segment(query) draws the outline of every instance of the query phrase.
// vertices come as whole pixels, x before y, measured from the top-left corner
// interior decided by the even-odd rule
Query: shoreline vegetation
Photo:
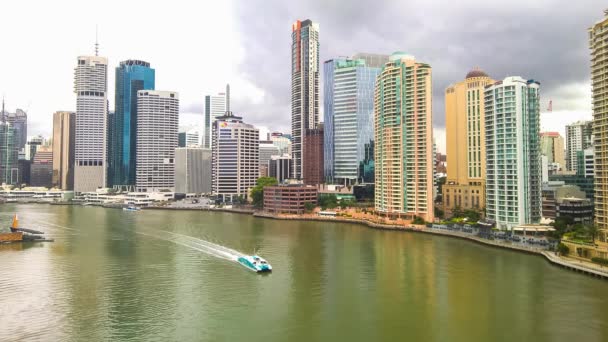
[[[314,214],[292,215],[281,214],[277,215],[271,213],[245,208],[205,208],[199,207],[193,208],[182,207],[150,206],[142,209],[148,210],[199,211],[222,212],[251,215],[257,218],[281,220],[304,221],[312,221],[355,224],[362,225],[372,229],[398,231],[427,234],[461,239],[491,247],[504,249],[538,256],[542,257],[550,263],[570,270],[606,280],[608,280],[608,268],[571,258],[566,258],[558,256],[555,252],[543,250],[539,248],[526,247],[496,242],[465,233],[450,231],[428,228],[423,225],[399,225],[373,222],[367,219],[357,218],[314,216]],[[39,204],[70,205],[76,205],[71,203],[53,203],[45,202],[29,201],[20,203]],[[108,205],[97,205],[105,208],[118,209],[122,208],[122,205],[118,206]]]

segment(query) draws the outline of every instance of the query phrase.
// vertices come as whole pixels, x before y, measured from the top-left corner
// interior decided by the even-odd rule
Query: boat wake
[[[164,236],[153,235],[141,232],[136,233],[168,241],[195,250],[199,251],[212,256],[231,261],[237,261],[239,257],[244,256],[244,254],[235,250],[201,239],[185,235],[167,231],[162,231]]]

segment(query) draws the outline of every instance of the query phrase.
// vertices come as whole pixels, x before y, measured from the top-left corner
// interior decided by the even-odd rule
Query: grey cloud
[[[496,79],[517,75],[538,80],[542,83],[543,105],[550,99],[559,104],[561,95],[570,110],[588,110],[589,56],[587,41],[587,28],[602,18],[605,5],[593,0],[568,1],[564,0],[517,0],[506,2],[464,0],[448,2],[439,0],[411,1],[318,0],[295,2],[269,0],[239,2],[235,7],[247,61],[238,67],[242,75],[266,92],[267,97],[262,105],[247,104],[247,111],[261,124],[271,121],[289,128],[290,116],[290,30],[292,22],[298,19],[310,19],[320,23],[321,61],[358,52],[390,53],[398,50],[413,54],[418,60],[429,63],[433,67],[434,121],[436,126],[443,127],[445,120],[443,94],[447,85],[461,80],[472,67],[479,66]],[[568,86],[588,88],[581,91],[564,91]]]

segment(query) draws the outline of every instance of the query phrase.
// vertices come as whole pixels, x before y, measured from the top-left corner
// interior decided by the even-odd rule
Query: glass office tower
[[[116,80],[115,111],[113,120],[114,126],[112,130],[112,144],[111,167],[109,178],[113,187],[123,187],[128,188],[135,185],[136,177],[135,167],[136,163],[137,117],[137,92],[140,90],[155,90],[155,70],[150,67],[150,63],[138,60],[128,60],[120,62],[120,66],[116,68]]]

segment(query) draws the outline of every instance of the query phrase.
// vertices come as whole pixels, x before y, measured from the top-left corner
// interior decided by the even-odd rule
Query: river
[[[608,282],[559,268],[536,256],[493,248],[458,239],[408,232],[380,231],[353,224],[267,220],[241,214],[190,211],[154,211],[127,212],[96,207],[6,204],[0,206],[0,226],[6,231],[14,211],[19,213],[21,226],[45,231],[56,242],[25,245],[0,245],[0,341],[413,341],[608,341]],[[272,263],[273,274],[258,275],[210,250],[207,242],[250,254],[255,251]]]

